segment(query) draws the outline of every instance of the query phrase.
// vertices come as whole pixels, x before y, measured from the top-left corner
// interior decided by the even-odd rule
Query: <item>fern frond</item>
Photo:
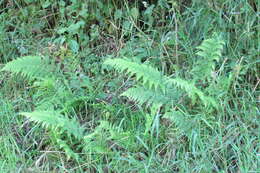
[[[215,69],[215,63],[219,61],[221,56],[221,53],[223,49],[224,43],[224,41],[219,38],[220,37],[215,36],[211,39],[208,39],[203,41],[201,45],[197,47],[199,50],[200,51],[196,53],[201,57],[196,61],[195,67],[192,70],[193,76],[195,80],[201,80],[203,81],[207,79],[210,80],[212,73]]]
[[[137,86],[129,89],[122,94],[122,96],[125,96],[141,104],[145,103],[157,107],[157,108],[166,103],[166,104],[174,101],[174,97],[171,96],[176,95],[177,91],[173,89],[176,87],[181,89],[188,93],[188,96],[192,99],[192,103],[195,103],[196,99],[199,98],[205,106],[212,106],[216,108],[218,107],[216,103],[213,98],[206,96],[202,91],[195,87],[195,85],[185,80],[178,78],[172,79],[168,78],[152,67],[144,64],[139,64],[128,60],[118,59],[109,59],[105,61],[105,65],[111,65],[116,69],[120,71],[126,71],[131,76],[135,75],[138,80],[143,79],[143,86],[141,87]],[[149,87],[145,87],[147,83]],[[159,87],[163,90],[158,90]]]
[[[132,147],[135,143],[135,137],[132,133],[128,131],[124,131],[121,127],[114,125],[107,121],[100,121],[100,125],[98,125],[92,133],[85,136],[84,138],[84,142],[85,146],[84,149],[89,152],[104,153],[110,152],[111,148],[107,146],[107,142],[111,141],[111,140],[115,142],[118,147],[127,148],[132,148]]]
[[[21,75],[30,79],[43,78],[51,74],[50,71],[49,65],[47,61],[47,59],[44,59],[39,56],[24,56],[26,57],[22,57],[7,63],[2,70],[3,71],[8,71],[17,74],[21,74]]]
[[[53,83],[53,86],[48,87],[44,87],[43,85],[37,87],[37,91],[38,92],[34,93],[33,98],[35,101],[36,110],[50,110],[52,107],[60,110],[64,109],[69,102],[76,98],[71,91],[66,88],[62,82],[56,81],[58,82]]]
[[[64,150],[66,154],[68,161],[70,158],[74,158],[75,160],[79,160],[80,157],[79,157],[78,153],[75,153],[71,148],[66,142],[66,141],[63,140],[59,138],[57,139],[56,140],[56,141],[60,148]]]
[[[167,83],[173,86],[179,87],[180,88],[187,92],[189,97],[191,98],[193,103],[194,103],[197,97],[200,99],[205,106],[212,106],[216,108],[218,107],[217,103],[216,102],[213,98],[207,96],[193,84],[188,82],[188,81],[178,78],[174,78],[176,79],[169,79],[168,78]]]
[[[50,127],[55,129],[59,129],[63,131],[67,131],[69,134],[73,135],[77,138],[79,139],[83,138],[83,134],[84,130],[80,125],[75,119],[70,119],[60,114],[59,112],[55,111],[36,111],[32,112],[24,112],[20,113],[20,114],[25,116],[31,120],[32,121],[39,123],[43,126],[47,128]]]
[[[165,90],[164,79],[162,74],[156,69],[150,66],[143,64],[139,64],[135,62],[132,62],[128,60],[124,59],[108,59],[103,63],[106,65],[108,65],[113,67],[117,70],[121,72],[125,71],[131,76],[136,76],[137,81],[138,80],[142,80],[143,84],[144,85],[148,84],[149,88],[153,88],[154,87],[156,89],[161,88],[164,92]]]
[[[201,45],[197,47],[201,51],[197,52],[197,55],[201,56],[209,60],[214,60],[219,61],[219,59],[221,56],[221,52],[223,49],[224,41],[216,37],[215,38],[204,40]]]
[[[163,93],[162,91],[154,90],[139,86],[138,86],[131,88],[121,94],[121,96],[125,96],[131,99],[132,100],[137,102],[142,105],[142,104],[146,103],[147,105],[151,105],[158,108],[164,104],[168,103],[168,104],[174,101],[178,98],[178,94],[177,93],[173,91],[169,92],[170,90],[167,90],[167,93]]]
[[[169,120],[173,122],[179,131],[183,134],[189,137],[190,138],[192,134],[192,131],[197,129],[197,124],[195,120],[187,116],[186,115],[179,111],[173,111],[169,112],[166,112],[163,117],[164,118]]]

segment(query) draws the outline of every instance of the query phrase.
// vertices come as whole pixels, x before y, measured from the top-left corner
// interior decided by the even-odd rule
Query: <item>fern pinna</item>
[[[45,127],[53,128],[63,132],[65,131],[68,133],[66,134],[72,135],[77,138],[80,139],[82,139],[84,130],[77,121],[76,119],[71,119],[63,115],[57,111],[36,111],[32,112],[24,112],[20,113],[20,114],[25,116],[30,119],[30,120],[40,124]]]
[[[25,56],[12,61],[6,64],[2,70],[3,71],[8,71],[16,74],[20,74],[24,77],[31,79],[41,79],[45,78],[51,74],[51,67],[48,63],[48,60],[39,56]]]

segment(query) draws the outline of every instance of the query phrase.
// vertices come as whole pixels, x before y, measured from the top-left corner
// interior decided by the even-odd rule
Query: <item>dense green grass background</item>
[[[259,29],[259,1],[253,0],[153,0],[147,1],[127,0],[0,0],[0,69],[8,62],[23,56],[36,55],[50,59],[54,62],[59,80],[53,79],[46,83],[38,84],[20,76],[0,71],[0,172],[151,172],[230,172],[239,173],[260,172],[260,119],[259,104],[260,100]],[[103,68],[104,59],[111,58],[126,58],[138,62],[144,62],[159,69],[166,75],[184,78],[189,81],[197,77],[197,86],[216,99],[220,106],[218,110],[210,111],[199,105],[193,105],[183,98],[172,108],[182,113],[178,122],[159,117],[161,112],[155,117],[150,117],[148,108],[119,95],[133,84],[134,80],[121,73],[117,73]],[[52,128],[45,128],[20,115],[19,112],[30,112],[36,109],[62,108],[66,116],[76,118],[84,128],[86,134],[91,134],[86,145],[64,132],[58,132]],[[215,72],[216,80],[220,81],[215,88],[206,89],[210,83],[206,81],[199,81],[199,75],[194,75],[193,70],[199,57],[196,53],[203,40],[212,38],[215,34],[219,35],[225,43],[220,60],[216,64]],[[199,68],[203,77],[203,67]],[[151,129],[146,128],[150,121]]]

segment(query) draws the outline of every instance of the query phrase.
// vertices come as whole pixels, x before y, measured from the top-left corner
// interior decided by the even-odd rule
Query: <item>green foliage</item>
[[[223,1],[154,0],[144,1],[132,0],[128,1],[116,0],[14,0],[2,0],[0,4],[0,160],[0,172],[165,172],[259,172],[259,119],[259,61],[258,2],[251,0]],[[105,64],[113,67],[120,72],[120,76],[101,68],[105,59]],[[108,56],[116,58],[106,60]],[[135,102],[129,101],[120,94]]]
[[[196,62],[193,69],[192,70],[193,77],[195,81],[199,80],[204,81],[206,80],[210,82],[214,78],[215,70],[216,63],[220,61],[221,55],[221,53],[223,49],[224,41],[216,35],[212,37],[214,38],[204,40],[201,45],[196,48],[200,50],[196,54],[200,56]]]
[[[72,149],[64,138],[70,138],[70,136],[74,136],[78,141],[83,140],[84,134],[84,129],[79,123],[76,117],[68,118],[69,117],[62,114],[72,111],[75,105],[72,103],[80,98],[74,94],[71,90],[69,85],[67,79],[63,77],[61,73],[62,69],[57,67],[61,67],[57,63],[55,70],[54,67],[50,60],[44,57],[34,56],[26,56],[12,61],[7,63],[2,70],[11,72],[15,75],[21,75],[31,80],[34,80],[32,87],[32,97],[35,102],[35,111],[31,112],[25,112],[19,113],[26,117],[31,121],[35,122],[50,130],[50,133],[53,133],[52,141],[58,145],[60,149],[64,150],[66,154],[68,159],[72,158],[78,160],[79,158],[78,154]],[[67,66],[65,61],[69,57],[63,56],[64,60],[64,64]],[[67,70],[73,70],[75,69],[68,66]],[[69,77],[73,77],[72,72]],[[73,61],[69,61],[70,63]]]
[[[79,139],[83,138],[83,132],[84,130],[75,119],[70,119],[60,114],[59,112],[55,111],[49,112],[51,111],[33,111],[35,112],[27,113],[29,112],[24,112],[20,113],[20,114],[25,116],[31,120],[40,124],[44,127],[48,127],[56,129],[59,128],[59,130],[64,131],[65,131],[69,134],[73,135],[77,138]]]
[[[122,95],[126,96],[142,104],[144,103],[153,104],[152,106],[159,108],[163,103],[171,104],[173,100],[167,100],[168,94],[170,95],[170,98],[175,95],[177,95],[177,88],[182,89],[187,92],[189,97],[192,99],[193,103],[195,103],[197,96],[205,106],[212,106],[217,108],[217,104],[213,98],[207,96],[201,91],[197,88],[191,83],[190,83],[185,80],[178,78],[172,79],[166,76],[163,76],[159,71],[154,68],[144,64],[139,64],[128,60],[118,59],[107,59],[104,64],[109,65],[114,67],[121,72],[126,71],[131,76],[135,75],[137,81],[142,79],[142,87],[131,88],[124,92]],[[176,87],[175,89],[171,87]]]
[[[70,160],[70,158],[72,158],[76,160],[79,160],[80,157],[79,156],[76,152],[74,152],[66,142],[66,141],[63,140],[57,137],[55,137],[57,143],[61,150],[62,148],[65,152],[68,160]]]
[[[152,105],[158,108],[164,104],[169,103],[170,103],[177,98],[178,98],[176,92],[175,94],[173,89],[170,93],[167,89],[167,93],[164,93],[159,90],[150,90],[144,87],[138,86],[131,88],[120,95],[125,96],[137,102],[142,105],[143,104]]]
[[[193,130],[196,131],[198,126],[198,123],[194,121],[190,118],[181,112],[179,111],[170,111],[172,112],[167,112],[163,117],[173,122],[181,133],[181,135],[185,135],[189,137],[191,139],[192,132]]]
[[[137,63],[126,60],[120,59],[107,59],[104,64],[112,66],[121,72],[125,72],[124,71],[131,76],[135,75],[136,76],[136,80],[142,80],[143,85],[148,85],[149,89],[150,88],[154,87],[155,89],[159,89],[159,88],[165,91],[164,80],[163,82],[164,79],[159,71],[147,65],[143,64],[137,64]]]
[[[32,79],[39,78],[37,79],[45,78],[50,75],[51,69],[49,63],[48,65],[48,60],[43,58],[39,56],[27,56],[19,58],[18,58],[6,64],[2,71],[8,71],[17,74],[21,74],[21,75],[30,79]]]
[[[97,126],[93,132],[89,134],[84,136],[84,145],[85,143],[84,150],[87,152],[103,154],[107,154],[111,153],[113,148],[118,148],[131,150],[137,147],[132,145],[136,144],[135,143],[134,135],[129,132],[126,132],[121,128],[113,125],[107,121],[101,121],[99,125]]]
[[[174,86],[174,85],[186,91],[191,99],[192,99],[192,102],[195,103],[197,97],[201,100],[205,107],[206,106],[212,106],[216,108],[218,108],[218,106],[214,98],[210,97],[205,95],[202,91],[195,87],[196,86],[187,81],[179,78],[175,79],[170,79],[167,81],[169,84]]]

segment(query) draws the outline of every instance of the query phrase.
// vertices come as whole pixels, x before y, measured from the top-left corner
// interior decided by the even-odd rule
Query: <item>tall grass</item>
[[[260,79],[259,52],[259,21],[258,2],[253,0],[181,1],[169,1],[163,0],[153,1],[120,1],[116,0],[76,1],[58,1],[54,0],[42,1],[17,0],[11,1],[0,1],[0,68],[21,56],[35,55],[47,60],[52,70],[46,79],[30,79],[4,71],[0,71],[0,172],[224,172],[259,172],[260,165],[259,92]],[[219,108],[210,110],[206,108],[199,102],[192,103],[184,92],[178,90],[180,96],[175,104],[168,103],[153,115],[149,105],[141,105],[119,95],[136,85],[135,76],[129,77],[122,72],[116,73],[109,69],[103,68],[103,61],[109,58],[124,58],[132,62],[155,68],[170,78],[181,78],[192,83],[198,88],[217,101]],[[50,126],[46,128],[40,123],[31,122],[27,117],[20,116],[20,112],[44,111],[56,111],[67,120],[76,121],[84,131],[81,137],[77,138],[61,128]],[[202,78],[204,68],[194,70],[201,60],[208,64],[198,53],[197,47],[205,40],[213,38],[215,33],[225,42],[221,57],[216,61],[212,72],[207,79]],[[171,110],[173,114],[167,114],[166,110]]]

